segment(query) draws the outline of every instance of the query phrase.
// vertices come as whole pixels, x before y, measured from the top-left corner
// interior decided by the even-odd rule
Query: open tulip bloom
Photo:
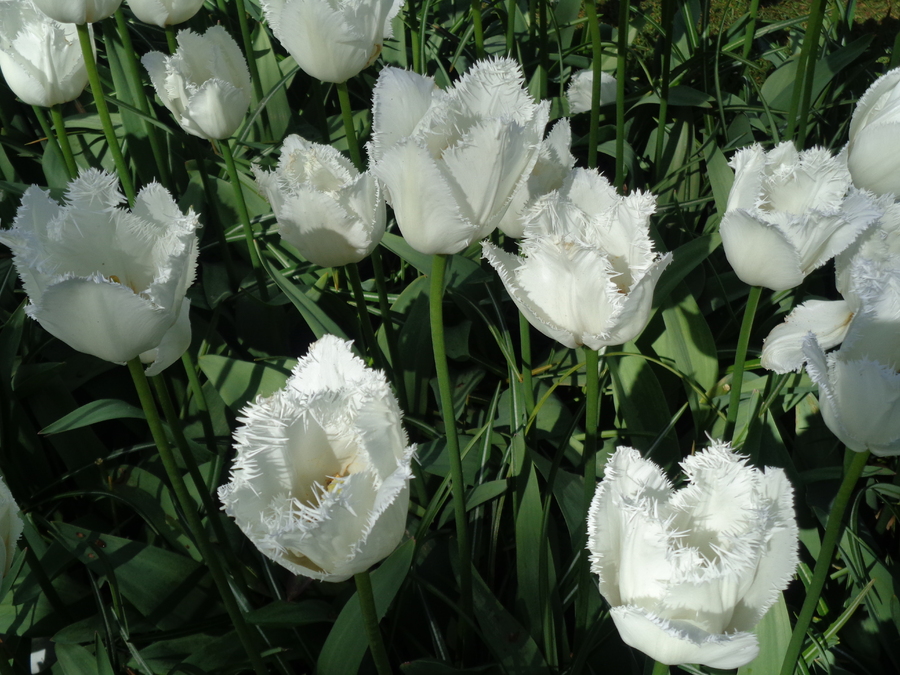
[[[659,466],[642,458],[636,449],[621,447],[610,457],[588,513],[588,545],[593,572],[598,575],[600,592],[611,606],[610,613],[623,641],[663,664],[697,663],[720,669],[736,668],[752,661],[759,651],[758,639],[751,631],[789,582],[796,568],[798,531],[793,510],[793,490],[782,469],[770,467],[762,471],[746,465],[746,458],[733,454],[727,443],[713,441],[711,447],[681,462],[689,483],[677,492]]]
[[[596,171],[574,169],[563,188],[540,199],[526,215],[525,236],[521,243],[521,257],[510,254],[487,242],[483,242],[483,255],[497,270],[509,294],[529,322],[542,333],[571,348],[583,345],[595,350],[629,341],[643,330],[649,318],[655,286],[662,272],[672,259],[671,252],[661,256],[654,252],[649,235],[649,219],[655,208],[655,196],[637,192],[624,197],[618,195],[612,185]]]
[[[408,445],[400,411],[383,372],[367,369],[363,361],[351,353],[350,343],[328,334],[311,346],[308,354],[299,361],[285,387],[268,398],[261,398],[242,411],[241,426],[235,431],[236,455],[229,482],[218,490],[225,510],[261,552],[293,573],[336,583],[364,571],[390,554],[400,542],[405,529],[414,446]]]
[[[262,0],[261,4],[273,33],[305,73],[324,82],[342,83],[354,76],[374,62],[381,52],[384,39],[392,36],[391,22],[404,3],[400,0]]]
[[[0,69],[10,89],[26,104],[47,107],[73,100],[81,94],[88,81],[88,77],[75,26],[59,23],[34,7],[30,0],[0,0]]]
[[[48,16],[62,23],[82,24],[98,22],[112,15],[121,6],[122,0],[34,0],[35,5]]]
[[[12,229],[0,231],[0,242],[12,249],[15,266],[30,300],[25,312],[40,323],[44,329],[77,350],[116,363],[124,363],[136,357],[153,362],[146,374],[155,375],[179,358],[190,343],[189,303],[184,296],[195,275],[198,219],[194,213],[182,214],[169,192],[156,182],[142,189],[131,212],[119,206],[124,200],[114,175],[89,168],[68,184],[64,206],[53,201],[48,193],[34,186],[25,191]]]
[[[202,36],[186,29],[177,33],[178,50],[170,57],[160,52],[151,52],[144,55],[141,60],[161,101],[171,112],[184,131],[204,139],[226,139],[236,131],[242,122],[250,104],[252,87],[248,66],[238,45],[222,26],[212,26]]]
[[[847,150],[847,163],[855,185],[860,188],[869,190],[877,194],[891,194],[900,198],[900,68],[895,68],[878,79],[859,100],[851,120]]]
[[[850,174],[842,158],[832,156],[829,151],[818,147],[798,153],[792,142],[782,142],[767,154],[759,144],[738,151],[729,163],[735,170],[735,178],[720,227],[723,246],[729,262],[740,279],[747,284],[782,291],[798,286],[808,274],[848,247],[863,231],[877,221],[883,212],[871,195],[852,187]]]
[[[548,119],[548,103],[537,104],[523,86],[524,78],[518,62],[504,58],[476,62],[450,90],[439,90],[431,78],[395,68],[385,68],[380,74],[373,93],[373,128],[368,150],[373,173],[384,183],[400,229],[407,242],[419,252],[430,254],[454,254],[496,229],[516,192],[523,187],[535,165]]]
[[[283,239],[297,248],[307,260],[324,267],[340,266],[360,261],[369,255],[382,239],[385,229],[385,207],[381,187],[370,173],[360,174],[353,164],[333,147],[309,142],[297,135],[291,135],[285,139],[276,171],[270,171],[254,168],[257,181],[263,193],[272,206]]]

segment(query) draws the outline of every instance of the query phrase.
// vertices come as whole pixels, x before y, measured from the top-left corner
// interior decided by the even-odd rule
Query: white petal
[[[743,210],[727,211],[720,225],[720,232],[727,259],[740,279],[745,283],[754,286],[760,286],[778,291],[790,289],[800,284],[805,277],[800,267],[801,262],[798,254],[782,232],[775,226],[755,218],[749,213]]]
[[[847,161],[854,185],[861,189],[869,190],[879,195],[893,194],[900,195],[900,171],[898,171],[898,155],[900,151],[900,122],[895,121],[891,123],[882,123],[861,129],[849,147]]]
[[[734,182],[730,191],[727,206],[728,211],[740,209],[749,210],[756,208],[759,204],[762,194],[762,183],[766,161],[766,153],[759,144],[754,144],[735,153],[729,163],[735,172]]]
[[[764,341],[761,358],[761,366],[777,373],[798,372],[802,369],[804,361],[802,346],[804,337],[811,332],[815,334],[822,349],[830,349],[838,345],[843,341],[850,323],[854,315],[846,301],[828,301],[810,300],[797,307],[791,312],[783,323],[775,327]]]
[[[191,300],[185,299],[180,310],[177,320],[162,338],[157,348],[139,354],[142,362],[152,364],[144,371],[148,377],[157,375],[181,358],[190,346],[192,333],[189,312]]]
[[[576,72],[571,78],[566,93],[569,103],[571,115],[590,111],[592,106],[593,69],[586,69]],[[617,87],[617,80],[611,75],[602,71],[600,88],[599,107],[616,103]]]
[[[203,138],[214,139],[228,139],[238,128],[243,120],[249,106],[249,98],[248,93],[222,80],[210,79],[204,82],[196,93],[188,100],[181,122],[182,127],[187,131]]]
[[[386,66],[381,72],[373,90],[372,121],[372,142],[368,145],[370,162],[374,163],[379,162],[387,149],[402,138],[411,135],[431,104],[435,94],[439,91],[433,79],[412,72]]]
[[[898,114],[897,105],[889,105],[890,101],[896,103],[897,97],[900,92],[900,68],[895,68],[877,79],[858,101],[852,117],[849,132],[849,138],[852,143],[862,129],[881,118]]]

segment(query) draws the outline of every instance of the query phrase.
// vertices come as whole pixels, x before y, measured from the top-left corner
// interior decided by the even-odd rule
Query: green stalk
[[[219,553],[215,551],[207,535],[177,464],[172,450],[169,445],[140,359],[136,357],[128,362],[128,367],[133,380],[152,435],[174,494],[186,520],[191,535],[209,569],[238,637],[244,648],[257,675],[268,675],[268,671],[245,621],[221,565]]]
[[[517,0],[507,0],[507,14],[506,37],[506,48],[507,56],[513,57],[516,45],[515,40],[515,16],[517,5]]]
[[[727,442],[731,440],[734,431],[739,409],[745,362],[752,326],[762,290],[760,286],[752,286],[749,293],[741,326],[735,357],[731,386],[729,405],[723,437]]]
[[[628,43],[628,24],[630,2],[620,2],[620,7],[617,40],[617,89],[616,112],[616,132],[615,185],[621,193],[625,180],[624,154],[625,132],[625,88],[626,66]],[[595,73],[595,87],[599,85]]]
[[[263,99],[263,93],[260,76],[256,61],[253,57],[254,52],[252,38],[247,17],[244,0],[235,0],[241,34],[248,65],[250,71],[254,94],[255,99],[254,103],[257,104]]]
[[[342,119],[351,159],[354,165],[360,171],[364,170],[357,138],[353,124],[352,109],[346,82],[336,84],[341,109]]]
[[[434,357],[440,395],[440,407],[445,429],[451,472],[451,486],[458,543],[460,586],[460,609],[462,616],[459,626],[461,632],[466,621],[471,614],[472,602],[471,552],[467,527],[465,504],[465,487],[452,398],[452,389],[446,355],[442,304],[446,263],[446,255],[437,254],[432,257],[432,271],[430,293],[430,320]]]
[[[526,420],[530,417],[534,409],[535,405],[532,372],[533,367],[532,360],[530,334],[530,324],[523,314],[519,313],[519,329],[521,360],[521,372],[523,385],[525,392]]]
[[[485,58],[484,41],[484,36],[482,20],[481,7],[482,0],[471,0],[471,8],[475,42],[476,54],[476,58],[480,60]]]
[[[103,92],[94,56],[92,35],[87,24],[78,24],[77,29],[91,90],[97,109],[108,145],[118,174],[118,178],[128,201],[129,206],[134,206],[135,190],[117,138],[112,123]]]
[[[231,148],[229,139],[222,139],[219,143],[233,189],[240,219],[248,248],[252,265],[260,291],[260,297],[265,301],[269,300],[266,279],[260,262],[259,253],[253,233],[240,179],[240,175],[237,170]]]
[[[593,80],[591,104],[589,134],[588,157],[588,168],[597,168],[597,153],[599,121],[599,104],[602,74],[601,64],[602,58],[602,45],[599,21],[594,0],[585,0],[583,4],[588,22],[592,49],[592,68]],[[617,100],[620,98],[617,89]]]
[[[383,266],[380,250],[377,246],[370,256],[373,267],[374,276],[382,319],[382,326],[387,344],[394,377],[393,381],[396,388],[401,410],[409,410],[402,365],[397,351],[396,336],[391,317]]]
[[[384,370],[386,365],[383,360],[383,356],[379,349],[366,304],[358,267],[357,263],[351,263],[344,266],[346,271],[354,297],[361,331],[369,353],[373,360],[376,367]]]
[[[799,114],[796,145],[799,150],[805,148],[808,116],[811,100],[814,76],[818,53],[818,40],[823,21],[825,0],[816,0],[811,7],[811,13],[803,45],[803,50],[807,50],[807,44],[809,44],[805,66],[805,72],[802,79],[803,85]]]
[[[596,488],[596,456],[598,441],[599,407],[600,402],[599,381],[599,352],[584,346],[586,385],[585,416],[585,436],[582,460],[582,473],[584,477],[583,504],[583,513],[588,513]],[[590,567],[586,549],[581,545],[579,568],[579,591],[576,597],[576,635],[583,639],[587,633],[589,597],[592,590],[592,582],[590,576]]]
[[[661,9],[662,13],[661,22],[664,31],[662,50],[659,97],[660,97],[659,117],[658,121],[656,143],[654,167],[656,173],[655,180],[660,183],[665,177],[660,175],[662,162],[667,114],[671,65],[672,38],[674,27],[674,0],[663,0]]]
[[[391,675],[392,671],[380,629],[371,581],[368,570],[356,574],[354,578],[368,642],[378,675]]]
[[[407,16],[410,33],[410,49],[412,53],[413,65],[413,71],[421,74],[420,47],[421,33],[418,13],[418,0],[409,0],[407,4]]]
[[[668,665],[661,663],[655,660],[652,671],[652,675],[669,675],[670,669]]]
[[[192,359],[188,351],[185,351],[181,358],[182,363],[188,379],[188,383],[200,417],[207,448],[211,453],[218,455],[218,450],[215,439],[215,434],[210,415],[206,398]]]
[[[548,78],[547,55],[549,51],[548,47],[547,4],[546,0],[539,0],[537,7],[538,39],[538,60],[539,96],[540,100],[548,98]]]
[[[66,164],[70,179],[74,179],[78,174],[78,170],[65,127],[64,121],[61,109],[61,105],[57,104],[50,108],[52,118],[57,140]]]
[[[813,0],[810,9],[810,13],[797,66],[796,77],[787,119],[787,127],[784,137],[789,140],[794,140],[798,121],[798,113],[802,108],[803,119],[801,120],[805,136],[805,119],[808,108],[808,101],[804,107],[800,102],[805,98],[806,86],[805,80],[808,73],[810,78],[809,88],[810,92],[812,86],[811,75],[815,67],[814,51],[817,52],[819,33],[821,27],[824,1],[820,0]],[[803,147],[802,143],[798,142],[796,144],[799,149]],[[812,66],[808,66],[811,60]]]
[[[171,54],[175,54],[178,48],[176,34],[174,26],[170,25],[166,25],[164,29],[168,47]]]
[[[812,579],[807,587],[805,599],[792,634],[781,669],[781,675],[792,675],[797,665],[804,640],[829,573],[835,549],[840,539],[845,511],[850,501],[854,489],[866,465],[870,452],[855,453],[843,479],[830,511],[821,547],[817,559]]]
[[[753,37],[755,33],[755,26],[758,15],[759,0],[751,0],[750,9],[749,7],[750,20],[746,28],[742,53],[743,59],[748,59],[751,49],[752,49]]]

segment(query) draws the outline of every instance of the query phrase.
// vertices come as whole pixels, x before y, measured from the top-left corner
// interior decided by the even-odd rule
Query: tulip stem
[[[615,145],[616,149],[615,166],[615,186],[621,193],[625,182],[624,150],[625,140],[625,93],[626,65],[628,45],[629,2],[620,2],[620,8],[617,31],[617,73],[616,116],[616,136]],[[597,67],[595,62],[595,77],[594,86],[598,88],[599,82],[596,73]]]
[[[669,665],[656,661],[654,661],[651,675],[668,675],[670,671]]]
[[[829,513],[824,535],[812,578],[806,590],[806,596],[791,637],[781,669],[781,675],[792,675],[795,671],[805,637],[829,573],[834,552],[841,535],[844,515],[855,487],[866,465],[870,452],[866,451],[858,453],[854,452]]]
[[[221,565],[219,553],[214,550],[197,512],[196,505],[190,495],[165,434],[148,381],[139,357],[128,361],[128,367],[133,380],[152,435],[174,494],[183,514],[193,540],[209,569],[238,637],[244,648],[257,675],[268,675],[268,671],[246,623]]]
[[[50,110],[57,139],[64,158],[70,179],[76,178],[78,174],[78,170],[65,127],[64,121],[61,109],[61,105],[57,104],[51,107]]]
[[[443,420],[451,471],[451,486],[457,534],[460,586],[460,611],[462,615],[460,623],[460,643],[464,645],[463,627],[471,614],[472,598],[471,555],[465,508],[465,488],[461,458],[456,428],[451,385],[445,347],[443,315],[443,291],[447,257],[441,254],[432,256],[430,295],[430,322],[435,364],[439,387],[441,416]]]
[[[507,14],[506,37],[506,46],[507,56],[515,59],[515,51],[516,47],[515,36],[515,21],[517,6],[517,0],[507,0]]]
[[[805,135],[806,117],[809,105],[806,80],[809,79],[809,92],[811,92],[813,75],[815,66],[815,56],[813,52],[818,50],[819,34],[821,29],[823,9],[823,0],[813,0],[810,6],[809,18],[798,60],[793,90],[787,118],[787,127],[783,138],[790,140],[795,140],[797,148],[802,150]],[[799,121],[801,128],[795,136],[795,130]]]
[[[352,111],[348,88],[346,82],[336,84],[346,138],[351,159],[355,167],[360,171],[364,171],[358,141],[353,123]]]
[[[357,593],[364,622],[365,630],[371,653],[379,675],[391,675],[392,671],[380,629],[369,570],[365,570],[354,576],[357,589]]]
[[[178,47],[176,34],[175,29],[173,25],[166,25],[164,29],[165,34],[166,38],[167,44],[170,54],[174,55],[177,51]]]
[[[749,11],[749,21],[745,31],[744,42],[742,50],[742,56],[744,60],[747,60],[750,54],[752,48],[755,31],[755,26],[758,15],[759,4],[759,0],[751,0]]]
[[[367,307],[357,263],[350,263],[344,266],[355,301],[362,334],[370,355],[376,367],[384,370],[386,365],[383,361],[382,355],[379,349]]]
[[[383,266],[380,250],[376,247],[370,256],[373,267],[374,276],[382,319],[382,327],[388,347],[388,352],[391,363],[391,369],[394,376],[393,383],[397,391],[400,406],[402,410],[409,410],[405,382],[403,375],[403,370],[396,344],[396,336],[391,315],[391,309],[388,299]]]
[[[187,376],[190,389],[201,420],[201,424],[204,432],[204,436],[208,450],[215,455],[219,455],[218,449],[215,438],[215,433],[209,411],[207,401],[191,357],[189,351],[185,351],[182,355],[181,360]]]
[[[128,201],[129,206],[133,206],[135,199],[135,191],[132,180],[119,145],[104,96],[99,75],[94,58],[92,35],[87,24],[77,24],[77,31],[92,93],[97,110],[121,185]]]
[[[263,98],[263,93],[260,75],[254,54],[253,42],[251,32],[249,26],[244,0],[236,0],[236,8],[240,30],[252,82],[255,99],[254,103],[258,105]]]
[[[602,75],[601,65],[602,59],[602,41],[595,0],[590,0],[583,3],[587,19],[592,46],[592,66],[593,78],[588,147],[588,168],[597,168],[597,149],[599,137],[599,104]]]
[[[471,8],[475,42],[476,58],[480,60],[485,58],[484,37],[481,8],[482,0],[471,0]]]
[[[751,286],[745,308],[736,350],[732,377],[729,404],[723,440],[732,441],[740,405],[741,392],[747,351],[754,318],[759,303],[762,287],[758,286]]]
[[[260,296],[264,302],[269,300],[268,290],[265,276],[260,261],[258,248],[254,238],[249,214],[244,197],[241,183],[232,152],[229,139],[222,139],[219,144],[233,188],[236,203],[250,257],[251,262],[260,290]]]

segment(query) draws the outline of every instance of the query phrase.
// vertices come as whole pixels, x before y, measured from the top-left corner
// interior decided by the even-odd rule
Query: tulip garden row
[[[808,15],[771,23],[760,16],[758,0],[731,6],[717,27],[699,0],[615,4],[559,0],[0,0],[0,636],[0,674],[451,673],[894,673],[900,666],[897,584],[900,425],[900,52],[876,48],[854,20],[855,2],[812,0]]]

